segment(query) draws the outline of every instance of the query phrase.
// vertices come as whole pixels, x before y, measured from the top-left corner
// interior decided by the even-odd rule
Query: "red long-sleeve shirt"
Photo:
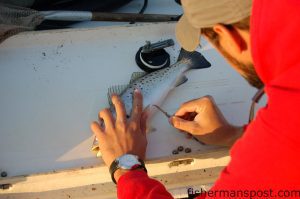
[[[300,102],[300,0],[254,0],[252,9],[250,33],[251,37],[252,54],[256,71],[264,83],[268,101],[267,105],[259,111],[254,121],[248,125],[247,129],[244,134],[234,145],[231,150],[231,161],[223,171],[213,187],[210,191],[227,190],[255,190],[257,195],[260,191],[270,191],[279,198],[300,198]],[[161,183],[148,177],[143,171],[132,171],[121,177],[118,183],[118,197],[121,199],[132,199],[136,198],[159,199],[172,198]],[[215,195],[210,198],[224,198],[219,195]],[[291,190],[298,190],[298,196],[295,191],[293,196]],[[272,195],[262,195],[266,192],[261,192],[262,196],[268,197]]]

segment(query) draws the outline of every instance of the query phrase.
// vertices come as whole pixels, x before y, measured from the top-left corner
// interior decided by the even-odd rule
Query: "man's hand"
[[[94,122],[91,124],[91,128],[98,140],[101,153],[102,153],[102,157],[107,166],[110,166],[113,161],[117,158],[125,154],[133,154],[144,160],[145,159],[145,155],[147,143],[146,135],[145,131],[146,127],[146,115],[142,114],[143,108],[143,100],[140,91],[135,90],[134,95],[133,106],[131,115],[129,119],[126,118],[126,113],[125,108],[123,103],[119,97],[115,95],[112,96],[112,103],[114,104],[116,112],[116,117],[115,119],[109,109],[105,109],[99,112],[100,124],[102,120],[105,124],[101,126],[98,122]],[[115,174],[115,178],[117,181],[124,171],[120,171],[118,170]]]
[[[176,128],[183,131],[190,133],[200,141],[206,144],[222,146],[232,146],[237,139],[243,134],[243,128],[234,126],[229,124],[224,117],[211,96],[206,96],[201,98],[184,103],[170,120],[171,124]]]

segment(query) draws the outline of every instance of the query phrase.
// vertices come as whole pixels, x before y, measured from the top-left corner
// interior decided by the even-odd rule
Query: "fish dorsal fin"
[[[148,73],[144,72],[133,72],[131,76],[130,83],[129,81],[130,84],[136,80],[146,75]]]
[[[118,85],[114,86],[110,86],[112,87],[108,88],[108,91],[107,95],[109,104],[112,105],[111,98],[112,94],[115,94],[120,95],[127,89],[128,85]]]

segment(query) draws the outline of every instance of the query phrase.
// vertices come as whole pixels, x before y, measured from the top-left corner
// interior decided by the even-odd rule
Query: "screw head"
[[[185,151],[185,153],[190,153],[192,151],[191,148],[186,148]]]
[[[178,150],[176,149],[172,151],[172,154],[177,155],[175,154],[179,154]]]
[[[182,146],[178,146],[177,150],[180,152],[184,150],[184,147]]]
[[[2,173],[1,171],[1,177],[7,177],[7,172],[3,171]]]

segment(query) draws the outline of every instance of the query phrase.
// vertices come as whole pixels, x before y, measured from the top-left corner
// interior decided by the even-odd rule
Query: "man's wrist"
[[[120,168],[121,169],[116,170],[115,174],[114,172],[114,177],[117,183],[118,183],[119,179],[124,175],[129,172],[137,170],[144,171],[146,171],[142,168],[138,167],[139,168],[129,170],[125,170]]]
[[[125,154],[115,159],[111,164],[109,168],[109,171],[111,175],[112,180],[116,185],[119,178],[126,173],[131,170],[135,170],[139,168],[141,168],[145,171],[147,172],[145,165],[143,160],[138,157],[137,155],[129,154]]]
[[[118,182],[119,178],[130,171],[131,170],[126,170],[119,168],[121,169],[117,169],[114,174],[114,178],[118,184]]]
[[[243,135],[244,131],[244,127],[242,126],[232,126],[232,135],[231,135],[229,140],[227,141],[226,145],[230,147],[233,146],[236,141]]]

